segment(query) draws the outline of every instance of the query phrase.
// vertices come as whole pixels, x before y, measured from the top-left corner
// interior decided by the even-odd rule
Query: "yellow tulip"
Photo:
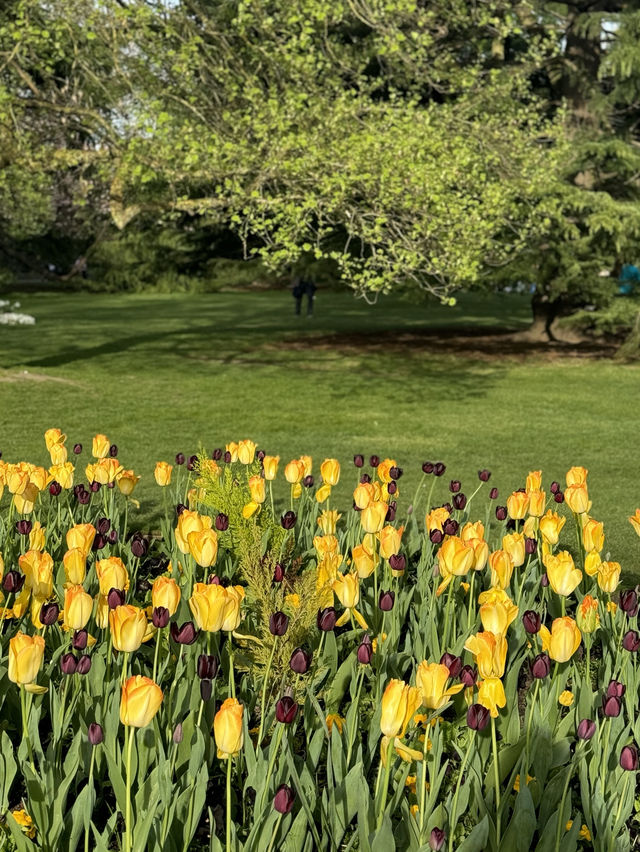
[[[450,516],[449,510],[444,507],[439,507],[426,514],[425,519],[425,523],[427,528],[427,532],[430,533],[436,529],[443,533],[443,525]]]
[[[64,445],[67,437],[59,428],[51,428],[45,431],[44,436],[45,443],[48,453],[56,445]]]
[[[165,461],[158,461],[155,466],[154,473],[154,477],[157,484],[162,487],[168,486],[171,482],[173,466]]]
[[[292,485],[299,483],[305,475],[305,467],[303,462],[297,459],[294,459],[285,466],[284,473],[286,481]]]
[[[448,575],[463,576],[473,567],[474,561],[474,552],[473,548],[456,536],[449,536],[444,541],[438,551],[437,556],[441,575],[444,577]]]
[[[564,492],[565,501],[573,513],[578,514],[583,514],[589,511],[591,504],[589,500],[588,491],[586,483],[577,483],[567,487]]]
[[[267,481],[271,481],[276,478],[280,457],[278,456],[270,456],[266,455],[263,460],[263,464],[264,476]]]
[[[239,754],[243,745],[243,721],[244,705],[235,698],[227,698],[223,703],[214,718],[214,734],[217,751],[217,758],[222,759],[229,759]]]
[[[338,575],[332,583],[332,588],[344,608],[345,606],[345,612],[337,620],[336,625],[341,626],[346,623],[352,615],[363,629],[367,629],[367,624],[363,617],[356,608],[359,602],[360,596],[359,577],[357,573],[350,573],[348,574]]]
[[[427,709],[438,710],[446,704],[451,697],[459,692],[464,688],[464,684],[457,684],[446,688],[450,675],[449,670],[446,665],[424,661],[417,667],[416,678],[416,684],[421,693],[422,703]]]
[[[84,589],[81,585],[69,585],[65,587],[64,604],[64,626],[72,630],[80,630],[85,627],[91,616],[93,605],[93,599]]]
[[[539,526],[538,521],[538,517],[530,516],[526,518],[522,528],[522,532],[523,532],[526,538],[537,538],[537,534]]]
[[[396,461],[392,459],[387,458],[382,461],[379,464],[376,471],[378,478],[383,482],[387,484],[391,482],[392,480],[390,473],[391,468],[397,467]]]
[[[597,575],[597,581],[600,588],[605,592],[610,594],[614,592],[619,584],[620,580],[621,568],[620,564],[612,561],[600,563]]]
[[[462,528],[460,532],[460,537],[465,543],[475,539],[484,540],[484,531],[485,533],[484,525],[481,521],[467,522]]]
[[[569,615],[553,620],[551,632],[544,624],[540,629],[539,634],[542,641],[542,647],[554,661],[562,663],[568,661],[579,647],[581,640],[581,633],[575,621]]]
[[[335,486],[338,484],[340,476],[340,463],[335,459],[325,459],[320,466],[321,477],[325,483],[331,486]]]
[[[317,523],[321,530],[326,535],[335,535],[338,520],[343,516],[335,510],[324,510],[317,519]]]
[[[262,504],[265,500],[266,496],[266,486],[265,479],[260,475],[254,475],[249,478],[248,483],[252,501],[258,504]]]
[[[96,561],[96,572],[99,583],[100,593],[107,596],[112,587],[125,592],[129,587],[129,578],[127,570],[121,559],[117,557],[108,557],[108,558]]]
[[[119,490],[124,496],[130,496],[140,479],[140,477],[135,474],[133,470],[129,469],[121,469],[116,478],[116,483]]]
[[[515,520],[523,520],[528,510],[529,500],[529,495],[525,492],[516,491],[507,497],[506,504],[509,517]]]
[[[309,476],[312,472],[312,457],[307,455],[302,455],[299,460],[302,464],[304,469],[304,476]]]
[[[516,532],[503,536],[502,543],[502,549],[508,553],[513,563],[514,567],[519,567],[524,564],[525,558],[525,538],[524,533]]]
[[[195,621],[198,627],[208,632],[216,632],[233,629],[238,625],[233,622],[239,622],[240,604],[244,595],[243,587],[226,588],[220,585],[195,583],[189,603]],[[229,627],[229,623],[235,626]]]
[[[528,511],[531,516],[540,518],[544,514],[546,502],[546,493],[541,490],[536,490],[529,493],[529,504]]]
[[[53,480],[57,481],[63,489],[68,490],[73,487],[74,479],[74,472],[75,468],[71,462],[67,462],[65,463],[52,465],[49,469],[49,472]]]
[[[585,557],[584,564],[585,571],[588,576],[595,576],[602,562],[601,556],[598,551],[593,550],[587,553]]]
[[[553,546],[557,545],[560,533],[566,521],[566,517],[562,516],[550,509],[540,518],[539,525],[540,531],[543,538],[546,543]]]
[[[29,482],[24,490],[19,494],[14,494],[14,505],[19,514],[29,514],[33,511],[35,503],[39,493],[37,487],[31,482]]]
[[[20,556],[18,560],[19,566],[21,570],[25,575],[25,587],[29,589],[34,596],[46,599],[52,595],[53,587],[53,560],[50,553],[31,550],[25,554]]]
[[[97,531],[93,525],[86,523],[76,525],[69,530],[66,535],[66,543],[68,549],[79,548],[84,553],[85,557],[89,555]]]
[[[497,550],[490,554],[489,559],[489,564],[491,571],[491,585],[499,587],[506,590],[510,583],[514,567],[513,561],[510,555],[504,550]]]
[[[381,730],[384,736],[391,738],[403,737],[408,724],[421,702],[420,690],[410,686],[398,679],[392,679],[386,686],[382,699],[382,709],[380,723]]]
[[[123,685],[121,691],[120,720],[123,725],[141,728],[147,726],[153,719],[161,706],[163,698],[162,689],[150,678],[137,675],[129,678]]]
[[[181,592],[180,588],[174,579],[170,577],[161,575],[154,580],[151,591],[152,606],[155,608],[160,607],[166,608],[169,612],[170,616],[173,616],[177,610],[181,596]]]
[[[46,529],[41,526],[40,522],[36,521],[33,524],[32,529],[29,535],[29,549],[42,552],[45,548],[46,544]]]
[[[595,550],[601,552],[604,546],[604,538],[603,523],[589,517],[582,529],[582,540],[585,551],[591,551]]]
[[[38,635],[32,636],[19,632],[9,642],[8,676],[11,681],[20,685],[30,684],[35,681],[43,661],[45,646],[45,639]]]
[[[497,635],[488,631],[483,631],[471,636],[466,641],[464,648],[472,653],[476,662],[480,676],[484,678],[499,678],[503,676],[505,667],[507,648],[507,641],[503,635]]]
[[[360,579],[366,579],[373,573],[375,565],[373,558],[372,550],[367,548],[364,542],[352,548],[352,562]]]
[[[109,608],[107,595],[99,594],[96,598],[96,625],[101,629],[106,629],[109,625],[109,614],[111,610]]]
[[[126,652],[133,652],[140,647],[147,631],[147,619],[145,613],[142,609],[131,605],[116,606],[109,613],[109,623],[113,645],[116,650]]]
[[[526,493],[529,494],[533,492],[541,490],[542,484],[542,471],[538,470],[529,472],[526,481]]]
[[[480,607],[479,612],[483,629],[496,635],[504,635],[510,624],[514,621],[518,614],[518,607],[508,598],[504,601],[496,601],[484,603]]]
[[[496,677],[486,678],[478,684],[478,703],[490,711],[491,717],[497,718],[499,714],[499,709],[506,706],[506,697],[503,685],[500,679]]]
[[[473,570],[480,571],[484,569],[487,563],[489,552],[489,546],[487,542],[482,539],[476,538],[467,539],[465,543],[472,548],[474,555]]]
[[[256,443],[248,439],[238,441],[238,460],[242,464],[247,465],[251,464],[254,460],[256,448]]]
[[[225,449],[230,455],[230,462],[235,463],[238,459],[238,451],[239,447],[238,443],[234,442],[230,442],[230,443],[226,445]]]
[[[588,470],[583,467],[576,466],[571,468],[566,475],[566,483],[567,487],[576,484],[580,485],[585,483],[588,475]]]
[[[361,525],[366,533],[377,533],[383,528],[388,510],[388,505],[380,501],[376,501],[369,504],[360,514],[360,519]]]
[[[599,602],[590,595],[585,595],[578,607],[576,613],[576,621],[579,628],[583,633],[591,634],[599,627],[600,621],[598,610]]]
[[[354,502],[357,508],[361,510],[367,507],[370,503],[374,501],[374,486],[370,483],[359,483],[354,490],[353,495]]]
[[[211,528],[190,532],[187,537],[189,551],[196,562],[201,567],[208,568],[214,565],[217,559],[218,547],[218,536],[216,531]]]
[[[109,439],[103,434],[97,434],[92,441],[92,454],[96,459],[105,458],[109,454],[110,444]]]
[[[551,554],[546,555],[543,559],[550,585],[555,593],[564,596],[570,595],[578,586],[582,579],[582,572],[575,567],[572,556],[566,551],[562,551],[555,555]]]
[[[397,529],[390,525],[386,525],[377,535],[380,545],[380,554],[383,558],[388,560],[391,556],[400,552],[401,546],[401,539],[404,527],[401,527]]]
[[[188,537],[191,532],[202,532],[203,530],[212,528],[212,517],[205,515],[200,515],[197,511],[185,510],[178,517],[177,525],[175,531],[175,537],[179,550],[184,554],[189,553]]]
[[[5,477],[7,486],[10,493],[14,495],[18,495],[22,494],[29,484],[30,480],[30,473],[28,469],[21,465],[12,465],[7,465]]]
[[[245,596],[245,592],[243,586],[230,586],[226,588],[227,596],[227,603],[225,609],[223,622],[221,627],[222,631],[231,632],[237,629],[241,620],[241,605]],[[285,600],[289,599],[289,604],[293,607],[295,595],[286,595]]]
[[[75,585],[79,585],[84,582],[86,574],[86,556],[83,550],[79,548],[73,548],[65,553],[63,557],[63,562],[65,574],[68,583]]]
[[[323,483],[316,492],[316,501],[320,504],[326,501],[330,495],[332,486],[327,483]],[[293,488],[298,488],[301,486],[297,485]]]
[[[313,544],[319,559],[321,559],[326,555],[338,552],[339,546],[338,539],[333,535],[325,535],[323,536],[315,536],[313,539]]]
[[[629,521],[634,529],[637,535],[640,536],[640,508],[636,508],[634,515],[629,517]],[[0,495],[1,497],[1,490]]]

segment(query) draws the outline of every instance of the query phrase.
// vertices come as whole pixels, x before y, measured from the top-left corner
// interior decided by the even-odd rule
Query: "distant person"
[[[303,275],[299,275],[294,278],[292,292],[296,303],[295,312],[297,316],[301,315],[302,304],[304,296],[307,295],[307,316],[313,316],[313,310],[315,294],[317,287],[310,277]]]
[[[619,293],[622,295],[632,295],[634,292],[636,287],[640,281],[640,269],[633,264],[625,263],[622,267],[618,280],[619,288]]]

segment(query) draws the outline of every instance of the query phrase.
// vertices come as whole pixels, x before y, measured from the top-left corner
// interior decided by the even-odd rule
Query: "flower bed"
[[[352,507],[334,506],[332,491],[345,474],[337,460],[325,459],[315,473],[310,456],[283,463],[246,440],[213,452],[157,464],[154,474],[165,504],[159,532],[131,531],[128,520],[139,476],[121,464],[117,448],[103,435],[95,436],[88,464],[78,443],[70,451],[59,429],[44,434],[52,465],[0,462],[0,544],[3,595],[0,712],[0,826],[8,848],[162,850],[461,850],[625,850],[633,843],[639,742],[637,592],[619,589],[620,567],[606,551],[602,524],[591,518],[586,469],[574,467],[545,493],[539,470],[501,504],[486,469],[469,496],[440,463],[425,462],[419,488],[404,494],[401,469],[394,460],[354,457]],[[640,535],[640,509],[630,520]]]

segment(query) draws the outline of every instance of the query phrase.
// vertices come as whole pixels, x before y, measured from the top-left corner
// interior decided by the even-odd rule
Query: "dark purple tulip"
[[[560,485],[557,481],[553,481],[550,486],[550,491],[553,495],[554,494],[558,493],[561,489]]]
[[[445,473],[446,469],[446,465],[442,462],[438,462],[434,464],[433,472],[435,476],[440,477]]]
[[[546,588],[549,586],[549,580],[547,575],[546,572],[541,575],[540,582],[541,587]]]
[[[52,602],[43,604],[40,611],[40,620],[43,625],[50,626],[57,622],[60,611],[60,609],[57,603]]]
[[[508,512],[506,506],[497,506],[495,511],[495,515],[498,521],[502,521],[506,520]]]
[[[611,680],[607,687],[606,696],[609,697],[614,697],[621,698],[625,695],[626,687],[623,683],[615,680]]]
[[[231,463],[231,457],[232,459],[231,452],[229,451],[225,451],[224,456],[224,462],[227,464]]]
[[[559,504],[562,504],[564,501],[564,495],[562,491],[558,491],[554,496],[554,501]]]
[[[91,657],[87,655],[81,655],[78,660],[76,668],[76,673],[80,675],[84,675],[88,674],[91,668],[92,662]]]
[[[619,697],[613,696],[608,697],[604,695],[602,703],[602,709],[604,716],[611,718],[618,717],[621,713],[622,705]]]
[[[187,507],[182,503],[178,503],[175,508],[176,515],[179,516],[185,511]]]
[[[366,484],[371,482],[371,476],[367,473],[363,473],[360,478],[360,483],[362,484]]]
[[[19,534],[23,536],[27,536],[31,533],[32,529],[32,521],[24,519],[22,520],[18,520],[15,525],[16,530]]]
[[[105,517],[100,517],[96,523],[96,531],[102,534],[106,535],[109,531],[111,527],[111,523],[109,519]]]
[[[588,741],[593,737],[596,731],[596,726],[595,722],[589,719],[582,719],[577,728],[577,737],[582,740]]]
[[[396,509],[390,504],[387,511],[385,518],[386,523],[391,523],[395,521],[396,513]]]
[[[539,632],[542,622],[541,616],[536,612],[532,610],[527,610],[523,615],[522,619],[524,627],[527,633],[532,634],[536,634]]]
[[[212,693],[212,684],[211,680],[207,679],[202,679],[200,682],[200,687],[201,701],[206,702],[210,700]]]
[[[228,529],[229,525],[229,519],[227,515],[223,513],[218,513],[215,519],[215,526],[217,531],[224,532]]]
[[[449,514],[450,513],[454,510],[453,509],[452,504],[448,502],[443,504],[442,508],[445,508]]]
[[[65,653],[60,659],[60,666],[61,672],[65,675],[71,675],[75,673],[77,666],[77,662],[75,656],[71,653]]]
[[[462,662],[461,658],[445,651],[440,660],[440,664],[446,666],[449,670],[450,678],[456,678],[460,674],[462,667]]]
[[[216,461],[218,461],[222,459],[223,453],[222,449],[220,448],[215,448],[212,454],[212,459]]]
[[[403,473],[403,469],[397,466],[392,466],[389,470],[389,475],[392,481],[397,481],[402,477]]]
[[[384,612],[392,611],[394,605],[395,599],[395,594],[392,590],[388,591],[381,590],[379,596],[379,609]]]
[[[638,751],[635,745],[626,745],[621,752],[619,761],[622,769],[628,771],[637,771],[639,763]]]
[[[76,443],[73,448],[73,453],[77,455],[81,454],[83,448],[81,443]]]
[[[357,658],[359,663],[363,665],[368,665],[371,661],[373,653],[373,648],[371,639],[369,635],[365,633],[357,649]]]
[[[621,592],[620,597],[620,608],[630,617],[635,617],[638,613],[638,597],[635,590],[632,589]]]
[[[147,555],[149,548],[148,542],[141,534],[137,533],[131,538],[130,547],[132,555],[138,558],[142,558]]]
[[[315,482],[314,478],[312,475],[308,475],[303,478],[302,482],[303,486],[307,488],[311,488],[314,486],[314,482]]]
[[[109,453],[110,457],[115,458],[117,457],[118,453],[118,449],[117,445],[113,444],[111,444],[109,449]]]
[[[273,804],[275,810],[281,814],[286,815],[291,811],[295,800],[295,792],[287,784],[282,784],[278,788],[274,797]]]
[[[175,457],[175,464],[179,466],[181,466],[185,464],[186,459],[184,453],[180,452],[178,452]]]
[[[305,674],[310,667],[312,658],[310,653],[301,648],[296,648],[293,652],[290,659],[290,667],[296,674]]]
[[[292,697],[285,695],[276,702],[276,718],[278,722],[285,724],[290,724],[295,720],[298,709],[298,705]]]
[[[266,452],[262,449],[258,449],[256,452],[256,457],[258,461],[262,463],[266,455]]]
[[[193,471],[196,467],[198,459],[197,455],[191,455],[188,460],[187,463],[187,468],[189,471]]]
[[[207,679],[211,680],[215,679],[219,670],[219,659],[214,655],[201,654],[198,658],[197,665],[197,674],[200,679]]]
[[[444,537],[444,532],[438,529],[432,529],[429,534],[430,541],[434,544],[439,544],[443,541]]]
[[[444,831],[438,827],[434,827],[430,833],[429,842],[429,848],[435,852],[440,852],[444,847],[446,836]]]
[[[3,590],[9,594],[16,594],[23,588],[25,581],[25,576],[16,570],[10,570],[5,574],[2,584]]]
[[[60,483],[54,480],[50,483],[49,488],[49,493],[53,496],[59,496],[62,490]]]
[[[276,563],[275,568],[274,566],[273,582],[277,583],[281,583],[283,581],[285,574],[284,568],[281,563]]]
[[[295,525],[297,518],[296,513],[291,510],[287,510],[281,517],[281,526],[286,530],[291,530]]]
[[[499,494],[498,488],[493,486],[490,490],[489,495],[490,499],[495,500],[498,498]]]
[[[454,508],[458,510],[463,510],[466,506],[467,502],[467,498],[465,494],[461,492],[462,493],[455,494],[452,500]]]
[[[528,555],[532,555],[536,553],[537,549],[537,541],[535,538],[531,538],[525,537],[525,553]]]
[[[334,607],[328,607],[318,611],[317,620],[317,625],[319,629],[326,632],[334,630],[337,619],[337,615]]]
[[[174,622],[171,623],[170,632],[173,641],[179,644],[190,645],[194,643],[198,633],[193,622],[191,621],[187,621],[180,627]]]
[[[622,643],[624,649],[635,654],[640,648],[640,636],[637,631],[629,630],[624,635]]]
[[[422,465],[422,470],[424,474],[432,474],[434,470],[434,464],[431,462],[425,461]]]
[[[117,543],[118,539],[118,533],[117,529],[113,528],[114,529],[111,529],[108,535],[107,539],[110,544],[114,544]]]
[[[107,537],[101,533],[97,533],[94,538],[91,548],[93,552],[97,552],[105,547],[107,543]]]
[[[490,471],[486,469],[483,469],[478,471],[478,477],[481,482],[486,482],[490,479],[491,475]]]
[[[90,501],[90,492],[84,490],[76,495],[77,502],[81,505],[87,505]],[[92,483],[92,491],[93,490],[99,490],[93,488],[94,484],[98,485],[99,489],[99,483]]]
[[[372,468],[376,468],[379,466],[380,460],[378,456],[376,455],[371,455],[369,461],[369,463]]]
[[[477,670],[470,665],[466,665],[461,668],[460,672],[459,677],[460,682],[464,684],[465,687],[473,687],[477,681]]]
[[[102,487],[100,482],[93,480],[89,485],[89,490],[93,493],[97,493]],[[85,494],[89,492],[82,491],[78,498],[79,502],[82,502],[80,498]]]
[[[551,667],[551,662],[549,656],[545,653],[541,653],[534,658],[531,667],[532,676],[537,679],[543,679],[549,675]]]
[[[103,742],[104,736],[102,726],[99,724],[94,722],[89,725],[88,730],[88,738],[91,745],[95,747]]]
[[[170,614],[168,609],[161,606],[153,607],[152,616],[152,624],[158,629],[164,629],[168,625],[170,618]]]
[[[461,482],[458,480],[451,480],[449,484],[449,489],[452,494],[454,494],[458,493],[461,489]]]
[[[124,605],[126,600],[126,595],[124,591],[116,588],[111,588],[107,596],[107,602],[110,609],[115,609],[116,607]]]
[[[390,566],[393,571],[402,572],[406,569],[406,559],[404,555],[400,554],[392,554],[389,559]]]
[[[459,528],[459,524],[456,520],[452,518],[448,518],[443,525],[443,531],[445,535],[453,536],[457,534]]]
[[[393,481],[391,481],[387,486],[387,490],[389,495],[393,495],[396,494],[397,490],[397,483]]]
[[[361,454],[356,454],[354,457],[353,461],[356,468],[362,468],[364,465],[364,456]]]
[[[220,578],[215,574],[211,574],[208,578],[208,584],[213,585],[222,585]]]
[[[488,724],[490,717],[490,711],[481,704],[476,703],[470,706],[467,712],[467,725],[473,730],[482,731]]]
[[[273,636],[283,636],[287,631],[289,620],[288,616],[283,611],[277,611],[270,616],[269,621],[269,629]]]

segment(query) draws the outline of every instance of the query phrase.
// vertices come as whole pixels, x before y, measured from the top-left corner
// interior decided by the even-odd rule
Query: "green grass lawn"
[[[404,467],[403,496],[413,494],[423,459],[443,460],[448,467],[433,500],[444,501],[450,475],[461,479],[467,494],[476,488],[478,467],[489,467],[503,497],[522,484],[529,469],[542,468],[545,485],[576,463],[588,466],[594,516],[605,521],[607,547],[628,573],[640,574],[640,543],[626,519],[640,503],[640,456],[637,451],[640,368],[604,360],[531,358],[475,357],[421,345],[421,335],[453,325],[524,328],[529,320],[528,300],[519,296],[467,297],[452,309],[386,298],[373,307],[346,294],[320,292],[314,319],[293,316],[293,300],[286,291],[185,296],[45,293],[22,296],[22,309],[36,316],[35,327],[0,328],[0,447],[6,460],[46,461],[43,430],[56,425],[87,446],[94,432],[104,432],[120,446],[120,460],[144,476],[136,494],[142,502],[140,521],[148,524],[159,494],[152,477],[154,462],[248,436],[285,460],[305,452],[317,459],[335,455],[345,464],[343,478],[349,486],[356,477],[349,463],[355,452],[391,455]]]

